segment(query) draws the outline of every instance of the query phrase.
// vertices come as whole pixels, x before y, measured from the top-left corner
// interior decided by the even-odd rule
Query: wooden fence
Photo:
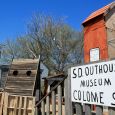
[[[35,115],[35,107],[34,109],[35,101],[35,97],[29,96],[23,96],[15,95],[11,95],[6,92],[0,92],[0,115]]]
[[[2,92],[0,92],[0,115],[2,115],[3,106],[4,98],[4,93]]]
[[[36,104],[36,107],[38,107],[38,110],[41,110],[41,115],[72,115],[72,104],[70,98],[71,100],[70,95],[71,95],[70,88],[70,82],[68,78],[70,77],[66,77],[61,81],[56,85],[56,86],[52,88],[50,92],[44,97]],[[61,86],[65,85],[64,86],[64,87]],[[63,94],[65,95],[62,95]]]
[[[93,109],[92,111],[92,106],[89,104],[85,104],[83,107],[83,104],[79,103],[72,103],[71,100],[71,84],[70,69],[68,73],[68,77],[65,78],[56,85],[51,91],[36,104],[36,107],[38,107],[38,110],[41,110],[41,115],[115,115],[115,108],[108,107],[108,110],[106,111],[105,112],[102,106],[96,106],[95,112]],[[63,92],[62,93],[62,84],[64,84],[64,89]],[[64,96],[63,98],[62,94],[64,92]]]

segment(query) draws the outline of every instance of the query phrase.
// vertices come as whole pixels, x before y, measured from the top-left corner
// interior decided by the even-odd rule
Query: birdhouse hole
[[[14,72],[13,70],[13,75],[16,76],[18,75],[18,71],[16,69]]]
[[[31,71],[27,71],[26,74],[28,76],[30,76],[32,72]]]

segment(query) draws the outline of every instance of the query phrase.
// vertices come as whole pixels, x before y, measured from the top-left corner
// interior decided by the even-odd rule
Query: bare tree
[[[62,73],[67,65],[71,63],[80,63],[82,58],[82,49],[83,45],[82,33],[76,31],[69,26],[70,25],[65,24],[63,19],[62,18],[58,19],[56,19],[51,16],[49,16],[38,14],[39,15],[34,15],[34,16],[28,25],[28,31],[27,35],[21,36],[22,37],[17,37],[16,41],[12,46],[12,43],[11,42],[7,42],[7,44],[8,48],[6,49],[7,53],[8,54],[12,55],[15,59],[15,57],[21,58],[19,57],[28,58],[37,58],[40,54],[41,56],[41,60],[44,65],[48,68],[50,75],[52,72],[52,71],[56,73]],[[15,45],[17,46],[19,47],[15,47]]]

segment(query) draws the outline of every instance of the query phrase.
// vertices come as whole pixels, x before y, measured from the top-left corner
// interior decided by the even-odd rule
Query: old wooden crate
[[[27,96],[13,95],[9,94],[5,92],[6,93],[2,93],[4,94],[4,99],[2,100],[3,102],[1,103],[4,103],[3,110],[3,115],[34,115],[35,114],[35,110],[34,105],[35,107],[35,97],[31,96]],[[2,107],[1,110],[2,112]],[[2,115],[1,113],[0,115]]]

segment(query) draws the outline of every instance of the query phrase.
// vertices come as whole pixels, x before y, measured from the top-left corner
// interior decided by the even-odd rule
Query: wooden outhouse
[[[103,60],[115,58],[115,2],[113,2],[108,5],[94,12],[87,18],[86,19],[83,23],[84,29],[84,59],[85,63],[87,63],[91,61],[94,61]]]
[[[40,78],[40,74],[39,76],[40,72],[39,59],[14,59],[9,70],[5,86],[5,92],[7,92],[14,95],[20,95],[31,96],[35,95],[36,92],[35,91],[40,88],[40,83],[39,85]]]

